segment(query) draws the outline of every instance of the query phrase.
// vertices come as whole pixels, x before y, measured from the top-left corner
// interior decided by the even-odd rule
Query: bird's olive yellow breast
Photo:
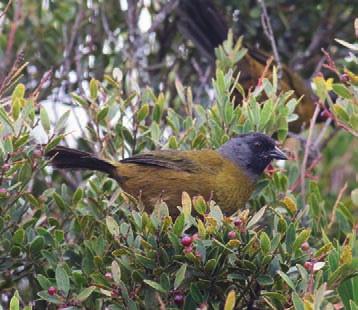
[[[244,205],[254,188],[254,182],[250,180],[239,167],[216,151],[208,150],[203,151],[186,151],[182,152],[172,151],[162,151],[145,154],[132,157],[128,160],[124,160],[116,165],[118,173],[121,177],[119,181],[123,189],[132,195],[141,199],[146,207],[152,207],[159,199],[163,199],[169,206],[170,209],[174,211],[175,207],[181,204],[181,195],[183,191],[188,192],[190,196],[201,195],[208,199],[211,197],[222,207],[224,212],[231,213]]]

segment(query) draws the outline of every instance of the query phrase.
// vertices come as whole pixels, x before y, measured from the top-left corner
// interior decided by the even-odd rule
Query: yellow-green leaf
[[[231,290],[228,294],[225,303],[224,310],[233,310],[235,306],[236,300],[236,294],[234,290]]]

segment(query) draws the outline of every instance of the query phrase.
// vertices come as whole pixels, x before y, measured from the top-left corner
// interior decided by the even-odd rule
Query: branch
[[[301,182],[301,192],[303,201],[305,201],[305,182],[306,168],[309,154],[312,141],[313,130],[319,113],[320,111],[320,107],[317,103],[315,110],[311,120],[308,135],[307,141],[306,142],[304,156],[301,168],[300,178]]]
[[[276,42],[268,14],[266,6],[264,0],[258,0],[259,5],[260,4],[262,9],[261,20],[263,28],[265,34],[268,38],[270,42],[273,52],[275,60],[277,64],[278,73],[278,77],[281,78],[282,76],[282,65],[280,57],[278,51]]]
[[[6,14],[10,7],[13,1],[14,0],[9,0],[6,6],[3,11],[0,15],[0,19]]]
[[[335,203],[333,207],[330,221],[327,227],[328,227],[329,231],[331,229],[336,219],[336,211],[338,207],[340,200],[341,202],[342,197],[348,186],[347,183],[347,181],[341,189],[338,195]]]
[[[148,31],[148,33],[155,32],[158,27],[165,19],[169,14],[176,9],[179,3],[179,0],[172,0],[165,4],[161,11],[157,14],[151,26]]]

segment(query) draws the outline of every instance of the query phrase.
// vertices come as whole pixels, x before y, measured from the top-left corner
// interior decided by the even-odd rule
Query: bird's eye
[[[259,142],[255,142],[254,145],[256,149],[257,149],[261,148],[262,144]]]

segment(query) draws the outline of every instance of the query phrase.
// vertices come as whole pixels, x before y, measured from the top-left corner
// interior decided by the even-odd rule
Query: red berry
[[[321,114],[321,119],[325,120],[329,118],[331,118],[332,115],[331,114],[328,109],[324,109],[320,114]]]
[[[105,274],[105,278],[109,280],[112,280],[112,274],[110,272],[106,272]]]
[[[184,298],[183,294],[179,293],[177,293],[174,297],[174,303],[179,306],[183,304],[184,300]]]
[[[312,262],[308,261],[307,260],[304,264],[304,268],[308,271],[312,271],[314,266],[314,264]]]
[[[193,250],[193,249],[192,245],[188,245],[190,246],[186,246],[184,249],[184,253],[187,254],[192,252]]]
[[[236,237],[237,236],[235,231],[230,231],[228,234],[228,238],[231,239],[235,239]]]
[[[301,249],[304,251],[308,251],[310,248],[310,246],[308,242],[307,241],[303,243],[302,242]]]
[[[119,294],[118,290],[114,289],[111,291],[111,296],[114,297],[118,297],[119,295]]]
[[[240,218],[238,218],[234,221],[234,225],[238,228],[242,225],[242,222]]]
[[[55,287],[49,287],[48,290],[48,294],[52,296],[56,294],[57,292],[57,288]]]
[[[183,236],[181,240],[181,244],[185,247],[190,246],[193,240],[191,239],[193,238],[187,235],[186,235],[184,236]]]

